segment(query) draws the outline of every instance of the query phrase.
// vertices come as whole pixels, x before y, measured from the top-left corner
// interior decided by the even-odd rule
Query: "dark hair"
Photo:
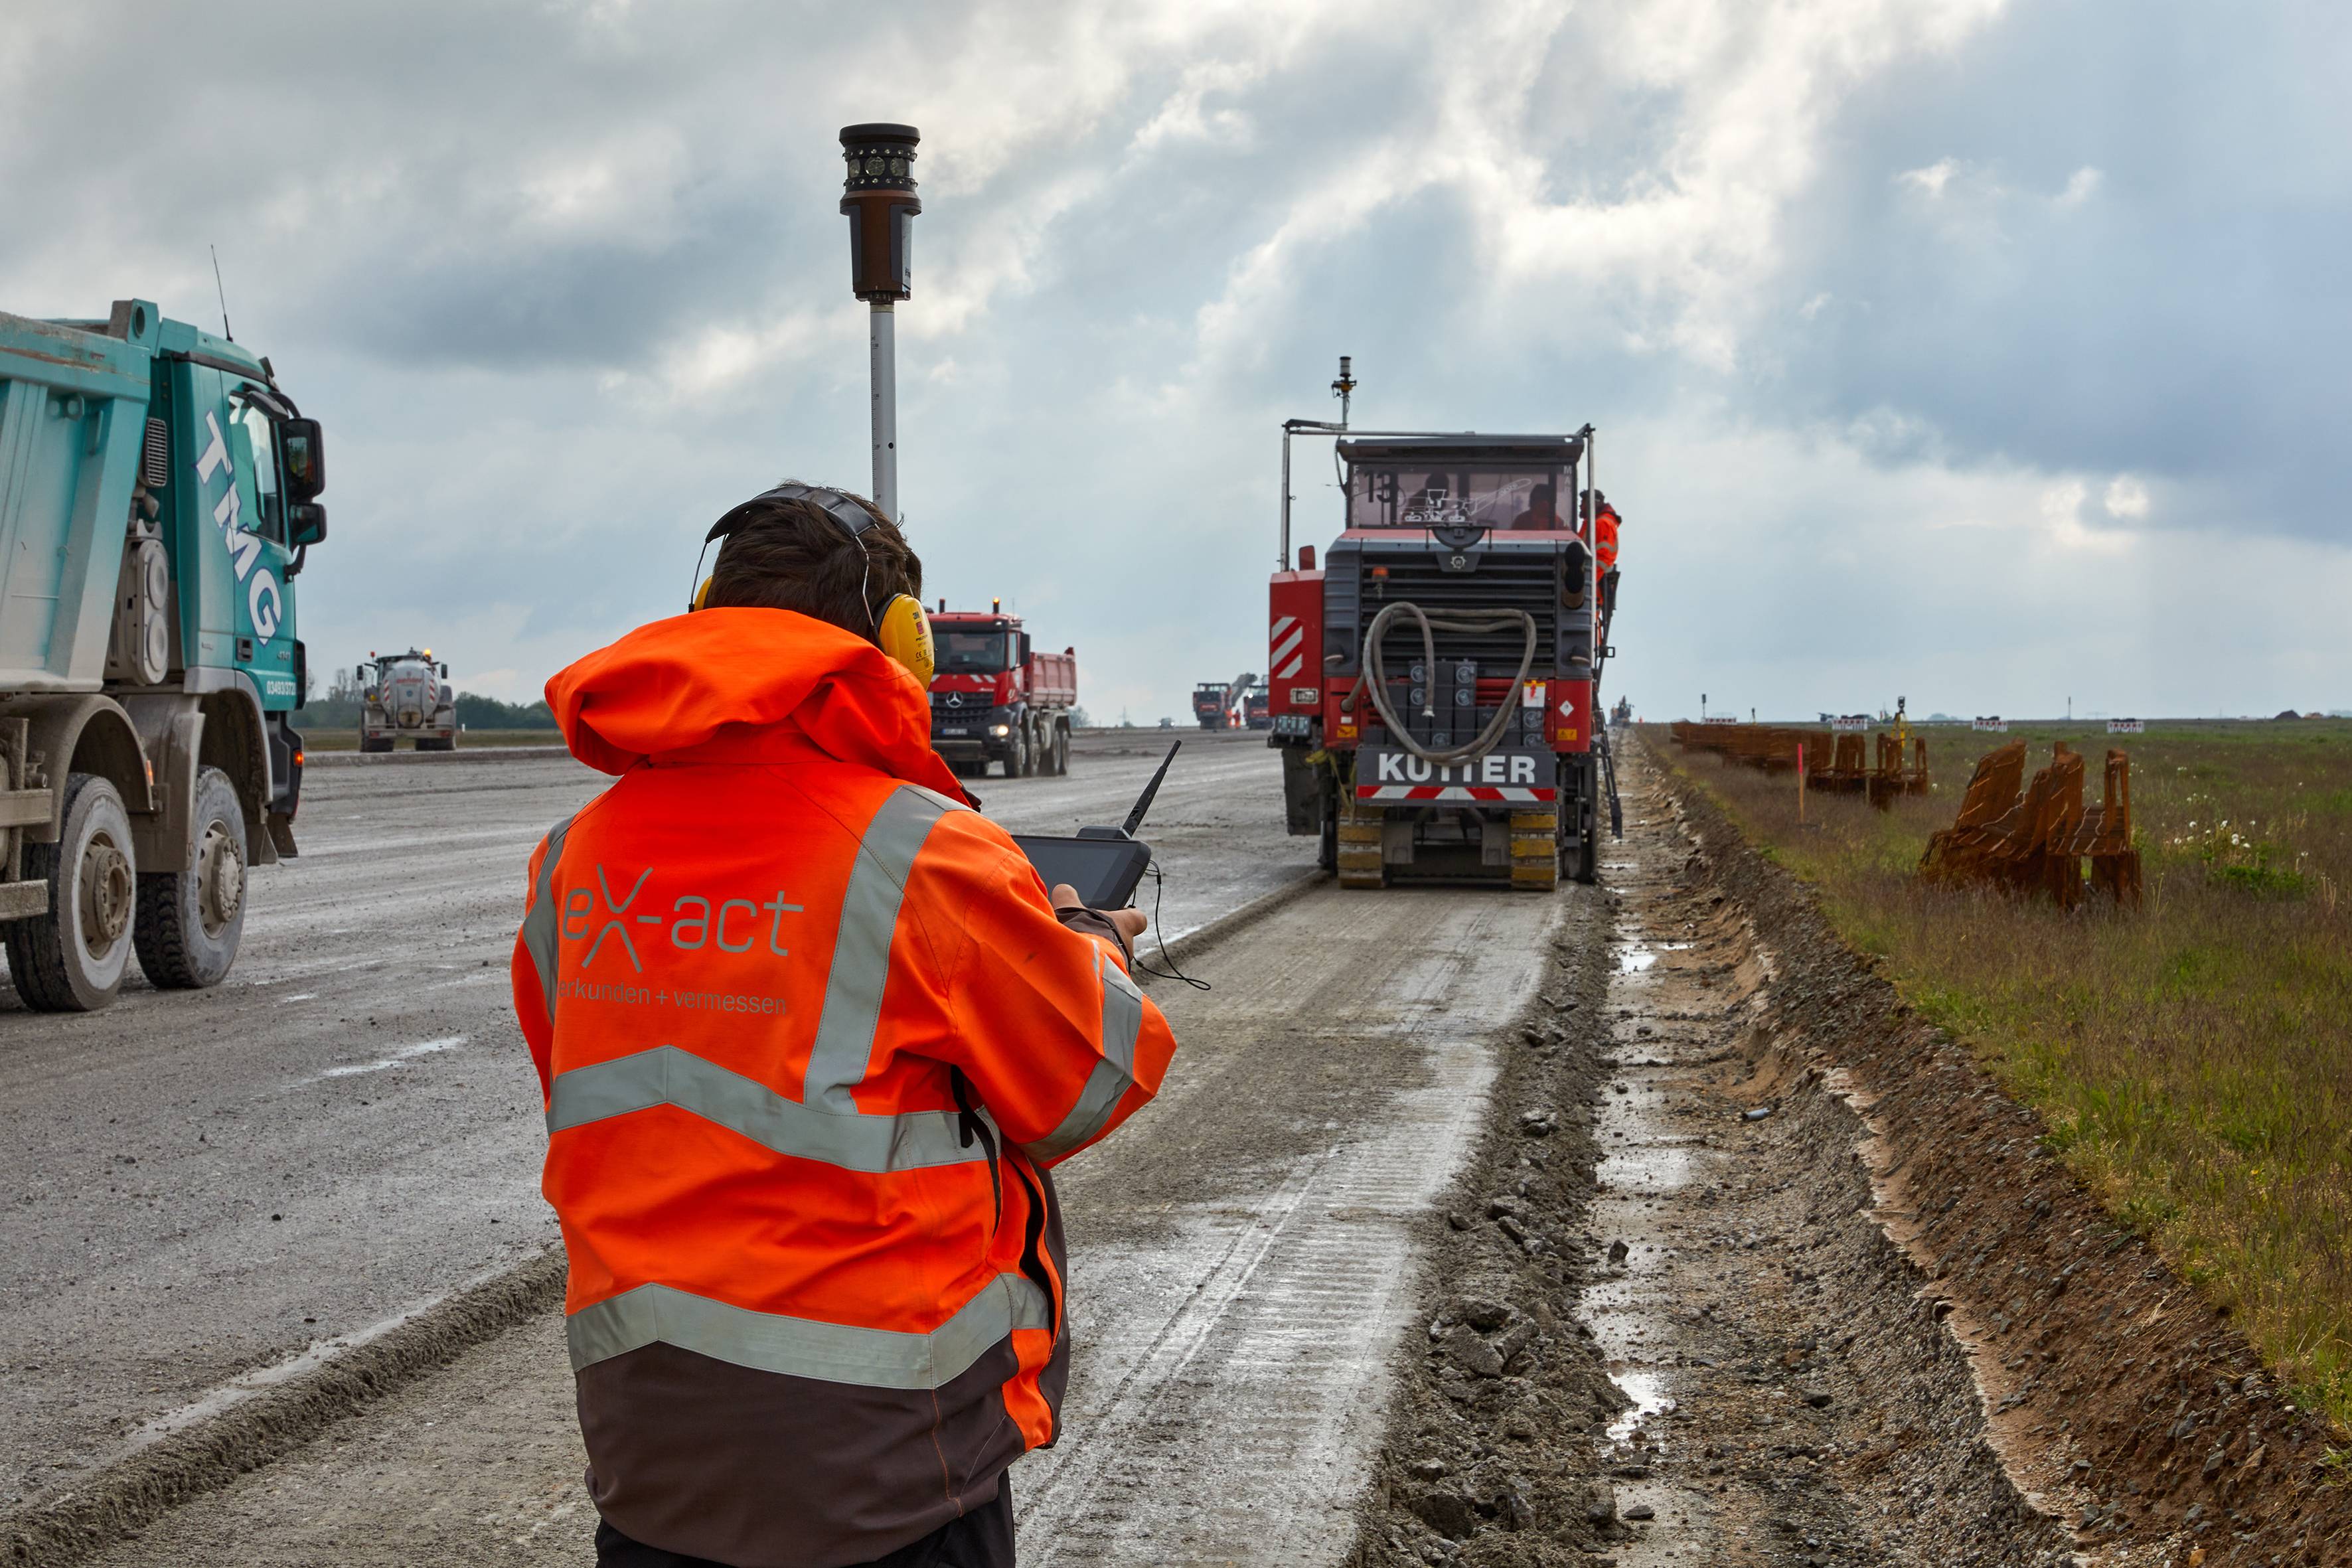
[[[1551,483],[1540,482],[1532,487],[1529,496],[1530,503],[1540,501],[1548,503],[1555,503],[1558,496],[1555,488]]]
[[[764,607],[796,611],[875,641],[877,611],[899,593],[921,598],[921,563],[897,527],[868,501],[853,494],[849,498],[877,520],[861,538],[809,499],[761,500],[751,517],[725,540],[714,564],[707,606]]]

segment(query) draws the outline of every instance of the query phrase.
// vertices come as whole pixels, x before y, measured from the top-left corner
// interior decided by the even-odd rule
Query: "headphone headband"
[[[874,525],[874,516],[846,493],[827,488],[785,482],[730,509],[706,532],[705,546],[730,535],[750,521],[751,511],[765,502],[798,500],[812,501],[862,542],[862,535]]]

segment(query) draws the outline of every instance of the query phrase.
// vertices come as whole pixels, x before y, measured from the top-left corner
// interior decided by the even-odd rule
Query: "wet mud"
[[[1481,1153],[1431,1224],[1436,1265],[1423,1290],[1424,1329],[1401,1363],[1402,1388],[1351,1562],[1372,1564],[2065,1564],[2080,1561],[2074,1489],[2050,1493],[2011,1469],[1946,1299],[1891,1234],[1872,1130],[1793,1016],[1834,953],[1759,940],[1747,906],[1693,843],[1677,801],[1639,754],[1626,758],[1627,837],[1606,856],[1599,926],[1566,935],[1541,1008],[1523,1025],[1499,1080]]]

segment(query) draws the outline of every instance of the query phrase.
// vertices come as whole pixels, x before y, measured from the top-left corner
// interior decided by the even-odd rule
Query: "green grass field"
[[[2352,721],[2153,723],[2145,736],[2108,737],[2101,725],[2017,725],[2007,739],[2029,742],[2029,778],[2060,739],[2086,755],[2086,801],[2097,803],[2103,754],[2112,742],[2131,755],[2135,831],[2145,861],[2145,908],[2119,913],[2094,895],[2073,915],[1997,894],[1923,888],[1913,875],[1929,831],[1950,824],[1976,761],[1996,738],[1942,729],[1927,731],[1937,792],[1875,813],[1857,796],[1811,796],[1800,827],[1794,781],[1679,752],[1662,727],[1646,731],[1655,754],[1711,793],[1763,850],[1814,887],[1829,917],[1853,944],[1880,957],[1907,1001],[1978,1052],[2011,1092],[2043,1113],[2058,1150],[2105,1200],[2237,1321],[2306,1406],[2352,1426]]]
[[[458,750],[478,747],[535,745],[560,747],[563,743],[560,732],[551,728],[505,731],[466,731],[457,737]],[[356,728],[304,730],[304,749],[310,752],[349,752],[357,750],[358,733]],[[396,742],[396,750],[404,752],[412,749],[411,742]]]

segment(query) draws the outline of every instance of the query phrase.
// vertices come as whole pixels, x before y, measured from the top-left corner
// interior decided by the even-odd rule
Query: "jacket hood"
[[[549,680],[544,692],[572,753],[590,766],[615,776],[647,759],[709,747],[710,760],[757,760],[772,754],[774,742],[796,734],[827,755],[919,784],[957,800],[970,800],[930,743],[929,695],[908,671],[866,640],[811,616],[778,609],[720,606],[650,623],[570,665]]]

